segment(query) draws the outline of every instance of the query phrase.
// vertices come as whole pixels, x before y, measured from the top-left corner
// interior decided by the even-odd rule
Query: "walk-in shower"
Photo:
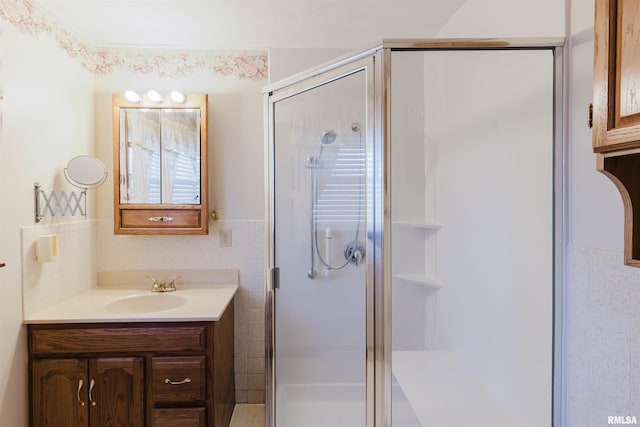
[[[268,187],[267,268],[267,419],[269,427],[547,427],[557,423],[559,391],[559,319],[562,263],[562,191],[561,40],[501,41],[388,41],[370,49],[265,88]]]

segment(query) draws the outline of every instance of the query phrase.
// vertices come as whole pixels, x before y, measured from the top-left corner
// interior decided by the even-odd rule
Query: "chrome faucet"
[[[154,277],[150,276],[144,276],[147,278],[151,279],[152,283],[151,292],[172,292],[176,290],[175,281],[181,277],[180,275],[176,275],[170,282],[161,282],[157,281]]]

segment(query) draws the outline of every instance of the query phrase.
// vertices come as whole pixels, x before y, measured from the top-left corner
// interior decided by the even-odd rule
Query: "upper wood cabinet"
[[[593,118],[593,144],[595,152],[603,152],[640,147],[640,3],[636,0],[596,0],[595,8],[594,72]]]
[[[640,0],[595,0],[593,108],[593,149],[597,156],[596,167],[613,181],[622,196],[624,207],[624,250],[625,264],[640,267]]]
[[[208,234],[207,197],[207,94],[188,94],[179,102],[172,100],[168,94],[157,100],[148,99],[146,94],[133,101],[129,100],[124,94],[112,94],[113,121],[114,185],[114,234]]]

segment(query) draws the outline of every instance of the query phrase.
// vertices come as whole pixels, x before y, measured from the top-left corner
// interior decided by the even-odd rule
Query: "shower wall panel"
[[[393,372],[423,427],[445,425],[546,426],[551,418],[552,358],[553,208],[553,55],[548,51],[516,51],[470,51],[394,52],[392,58],[392,137],[391,146],[392,218],[394,225],[392,238]],[[409,215],[415,223],[411,231],[400,225]],[[422,385],[408,384],[406,379],[422,379]]]
[[[392,82],[393,94],[391,98],[392,139],[404,148],[393,152],[392,163],[390,172],[393,176],[391,193],[393,209],[392,240],[393,270],[407,278],[434,274],[424,265],[427,258],[424,234],[409,225],[415,223],[424,223],[427,218],[427,195],[425,177],[424,110],[425,106],[424,89],[424,61],[421,55],[396,55],[393,59],[393,66],[403,70],[402,74],[392,74]],[[394,314],[392,326],[393,348],[407,350],[423,349],[425,345],[425,331],[429,325],[425,320],[425,294],[430,292],[423,287],[406,283],[401,278],[395,277],[393,282],[399,285],[393,288],[392,310]]]
[[[441,345],[449,350],[499,400],[527,425],[545,425],[550,418],[551,366],[552,362],[553,204],[553,57],[550,52],[511,51],[457,53],[443,52],[427,56],[434,68],[447,69],[432,95],[442,94],[429,110],[427,127],[439,129],[439,136],[431,141],[438,156],[434,171],[438,187],[436,193],[439,216],[445,223],[438,235],[438,275],[447,286],[440,295],[439,320]]]

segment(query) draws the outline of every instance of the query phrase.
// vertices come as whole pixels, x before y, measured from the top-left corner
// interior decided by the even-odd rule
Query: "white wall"
[[[349,54],[352,51],[348,49],[326,48],[305,49],[301,48],[295,49],[294,48],[286,49],[276,47],[269,49],[269,82],[274,83],[280,80],[305,71],[310,68],[316,67],[325,63],[330,63],[340,56]]]
[[[440,38],[506,38],[551,37],[565,37],[565,0],[466,0],[454,15],[440,31],[436,36]]]
[[[73,156],[92,152],[94,144],[93,129],[93,77],[83,70],[77,61],[69,57],[46,37],[34,37],[17,32],[13,27],[2,22],[2,52],[5,98],[2,102],[4,113],[4,133],[0,148],[0,190],[2,194],[0,232],[0,253],[7,264],[0,272],[2,283],[0,306],[0,331],[1,335],[0,358],[0,418],[4,426],[27,426],[27,391],[28,387],[27,366],[27,347],[25,329],[22,325],[21,252],[21,227],[34,225],[34,202],[33,183],[38,180],[46,190],[69,189],[62,176],[62,169]],[[47,219],[41,229],[46,230],[55,222],[66,222],[72,218]]]
[[[2,379],[2,386],[0,394],[0,400],[4,403],[6,384],[7,380],[5,379],[8,375],[12,357],[16,348],[9,350],[0,351],[0,367]],[[2,242],[6,241],[3,236],[5,231],[3,226],[4,222],[4,208],[5,204],[3,195],[4,181],[4,174],[0,173],[0,263],[4,263],[8,250]],[[0,326],[0,340],[4,341],[16,333],[17,326],[16,323],[16,312],[6,315],[0,314],[0,325],[13,325],[5,328]],[[3,142],[4,131],[2,122],[3,118],[4,104],[0,99],[0,155],[4,155]],[[2,32],[3,25],[0,23],[0,58],[4,58],[3,52],[4,48],[4,44]],[[4,291],[5,273],[5,269],[0,267],[0,289]],[[0,90],[4,98],[4,79],[2,73],[1,59],[0,62]],[[13,418],[21,417],[24,421],[24,406],[21,411],[20,415],[7,415]],[[3,309],[0,313],[4,313],[7,311]],[[4,407],[3,403],[0,407]],[[6,412],[3,409],[2,413]]]
[[[640,416],[640,315],[638,309],[640,302],[640,269],[623,266],[623,210],[621,197],[612,182],[595,170],[595,156],[592,151],[591,131],[586,127],[586,110],[592,99],[594,0],[571,0],[571,34],[570,141],[570,235],[568,251],[567,347],[567,425],[573,427],[607,425],[609,415]]]

